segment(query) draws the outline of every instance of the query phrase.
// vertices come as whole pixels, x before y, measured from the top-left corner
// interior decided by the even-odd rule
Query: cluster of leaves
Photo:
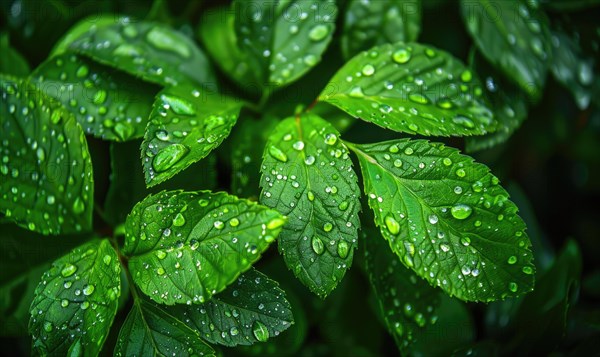
[[[0,211],[4,216],[9,270],[2,270],[2,302],[15,312],[16,321],[28,314],[34,352],[44,354],[95,355],[102,349],[117,311],[131,293],[132,305],[116,341],[115,355],[214,355],[211,345],[250,345],[278,335],[295,323],[290,302],[276,282],[252,267],[275,240],[286,265],[300,282],[322,299],[339,286],[359,251],[383,322],[402,352],[407,352],[425,327],[434,324],[449,300],[441,292],[464,301],[487,302],[517,297],[533,290],[535,273],[531,243],[514,202],[486,166],[444,144],[409,136],[466,137],[467,151],[489,148],[506,141],[527,116],[528,104],[540,100],[548,71],[572,90],[581,109],[588,106],[598,92],[590,60],[582,60],[579,45],[565,33],[552,29],[541,5],[534,1],[463,0],[458,4],[474,43],[469,65],[444,50],[417,41],[421,27],[421,1],[348,1],[342,8],[334,1],[265,1],[260,0],[207,9],[199,20],[198,36],[204,49],[185,34],[155,19],[142,20],[106,15],[81,20],[56,44],[47,59],[32,71],[2,36],[0,128]],[[111,181],[103,206],[94,201],[95,179],[88,142],[98,139],[110,141]],[[376,143],[352,143],[342,138],[356,118],[408,136]],[[214,191],[216,151],[229,138],[232,194]],[[340,57],[332,43],[339,43],[345,60],[320,88],[302,80],[325,56]],[[53,238],[53,249],[43,252],[42,265],[17,258],[30,245]],[[277,98],[296,82],[311,96],[308,101]],[[14,301],[13,291],[24,283],[34,302]],[[109,231],[94,230],[94,207]],[[33,265],[37,266],[13,280],[15,268]],[[569,292],[557,298],[557,311],[564,311]],[[576,247],[567,246],[564,260],[578,254]],[[569,2],[551,1],[547,7],[569,7]],[[535,294],[519,308],[538,303]],[[26,280],[41,275],[38,285]],[[356,158],[363,177],[356,173]]]

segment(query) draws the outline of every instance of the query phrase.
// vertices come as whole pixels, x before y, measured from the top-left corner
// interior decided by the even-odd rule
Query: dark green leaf
[[[527,117],[528,111],[528,101],[525,93],[513,84],[505,80],[498,72],[494,70],[482,60],[478,55],[475,62],[475,70],[485,82],[485,92],[488,98],[494,113],[494,116],[498,122],[498,127],[495,132],[479,136],[475,136],[466,138],[466,151],[471,152],[488,149],[507,141]]]
[[[559,343],[567,331],[567,313],[569,309],[576,301],[581,277],[582,261],[580,249],[574,240],[568,240],[552,266],[538,281],[535,291],[524,298],[517,312],[515,322],[516,329],[514,346],[518,346],[518,352],[533,355],[548,355]],[[531,328],[534,323],[536,328]]]
[[[215,356],[215,352],[211,347],[201,340],[197,332],[193,330],[163,310],[163,307],[157,306],[140,298],[134,305],[120,331],[114,354],[116,356]]]
[[[199,192],[165,191],[147,198],[135,206],[126,223],[126,238],[123,252],[130,257],[129,264],[134,280],[141,290],[155,301],[170,305],[177,303],[197,304],[205,302],[213,295],[223,290],[254,263],[277,236],[286,220],[277,212],[266,208],[255,203],[222,193]]]
[[[74,118],[55,102],[26,82],[0,76],[0,96],[2,100],[0,107],[0,133],[2,161],[0,165],[0,211],[20,225],[34,231],[46,234],[71,233],[91,229],[93,201],[93,186],[92,167],[84,134]]]
[[[393,337],[399,349],[405,352],[407,347],[412,343],[415,338],[422,334],[421,328],[436,322],[435,309],[439,303],[441,291],[433,288],[413,272],[402,265],[396,255],[391,251],[388,242],[378,235],[365,237],[364,241],[365,247],[365,264],[368,276],[378,301],[378,305],[388,330]]]
[[[215,86],[215,81],[212,69],[206,56],[191,39],[167,26],[157,23],[140,21],[133,22],[128,18],[113,18],[112,23],[100,22],[94,26],[89,27],[88,32],[80,33],[68,46],[68,50],[77,52],[88,56],[101,63],[124,71],[148,81],[161,85],[175,85],[185,83],[191,83],[195,85]]]
[[[123,18],[116,16],[113,14],[94,14],[94,15],[84,18],[71,27],[56,43],[52,49],[49,57],[53,57],[69,51],[69,47],[73,42],[91,31],[95,31],[99,28],[111,26],[123,21]]]
[[[207,342],[228,346],[249,345],[259,342],[264,342],[268,339],[277,336],[293,324],[293,317],[290,304],[286,299],[284,291],[280,289],[277,283],[255,269],[251,269],[239,277],[236,282],[204,304],[191,306],[177,305],[166,309],[182,321],[187,321],[188,326],[198,331]]]
[[[117,300],[120,295],[120,264],[118,256],[108,240],[96,240],[78,247],[54,262],[51,269],[44,273],[36,291],[30,310],[31,315],[29,330],[33,337],[33,350],[39,355],[77,355],[94,356],[98,354],[107,336],[117,309]]]
[[[304,284],[321,297],[327,296],[336,286],[352,263],[353,252],[357,244],[357,230],[360,224],[358,216],[360,190],[357,184],[357,177],[353,170],[346,146],[338,139],[339,134],[332,125],[315,115],[307,114],[300,117],[286,119],[280,123],[270,137],[264,152],[261,183],[263,190],[261,197],[262,203],[277,210],[288,217],[288,222],[285,226],[279,239],[279,250],[283,255],[287,265]]]
[[[535,268],[532,262],[529,239],[525,233],[525,225],[517,213],[517,207],[510,201],[507,193],[499,184],[499,180],[489,172],[487,167],[451,148],[421,140],[396,140],[381,143],[350,146],[358,155],[363,173],[365,192],[368,196],[370,206],[375,213],[375,222],[403,263],[432,284],[440,287],[449,294],[468,301],[490,301],[521,295],[533,289]]]
[[[23,230],[12,224],[0,225],[0,327],[1,325],[0,335],[9,336],[26,335],[29,316],[29,308],[34,296],[34,292],[42,275],[50,266],[52,261],[67,252],[77,244],[80,244],[84,237],[78,236],[44,237],[38,234]]]
[[[550,68],[555,78],[571,92],[579,108],[583,110],[587,108],[593,95],[593,85],[595,81],[594,66],[594,58],[585,56],[578,43],[563,32],[555,31],[552,34],[552,44],[553,56]]]
[[[108,140],[124,141],[142,137],[145,129],[152,106],[154,96],[158,90],[124,73],[97,63],[85,57],[72,54],[63,54],[52,58],[36,69],[32,75],[35,84],[45,93],[63,104],[64,108],[71,112],[86,133]]]
[[[458,60],[446,52],[425,45],[396,43],[378,46],[368,51],[360,53],[344,65],[335,75],[321,94],[319,99],[330,103],[354,116],[391,130],[428,135],[455,136],[484,134],[495,129],[496,124],[490,111],[483,102],[481,85],[473,73]]]
[[[142,146],[142,159],[147,187],[153,186],[166,180],[196,162],[205,157],[227,137],[236,121],[242,105],[241,101],[235,100],[222,95],[185,86],[178,86],[166,88],[158,94],[151,115]]]
[[[478,48],[488,60],[516,83],[535,100],[540,99],[545,82],[551,53],[550,37],[547,20],[541,9],[533,8],[527,0],[508,1],[502,0],[461,0],[461,10],[467,29]]]
[[[169,180],[151,188],[146,188],[142,165],[139,155],[141,141],[132,141],[125,143],[112,143],[110,148],[111,156],[111,167],[110,184],[104,205],[105,218],[114,227],[124,222],[136,203],[144,199],[147,195],[167,189],[181,189],[191,191],[199,189],[215,189],[217,185],[216,155],[210,155],[189,169]]]
[[[360,52],[385,43],[395,43],[400,41],[409,42],[416,41],[420,31],[421,23],[421,0],[399,0],[366,2],[362,0],[351,0],[347,6],[342,37],[342,48],[346,58],[352,57]]]
[[[8,35],[4,33],[0,33],[0,73],[11,75],[19,77],[25,77],[30,74],[30,69],[28,64],[26,60],[15,50],[11,47],[9,43],[9,39]]]

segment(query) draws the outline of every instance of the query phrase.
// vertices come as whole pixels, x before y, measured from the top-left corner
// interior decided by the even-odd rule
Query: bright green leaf
[[[192,40],[183,34],[165,25],[151,22],[132,22],[127,18],[115,18],[112,23],[100,22],[75,38],[67,37],[71,42],[68,46],[68,50],[83,54],[90,57],[99,62],[126,72],[130,74],[160,85],[175,85],[185,83],[191,83],[196,85],[215,86],[215,81],[213,71],[208,59]]]
[[[66,355],[77,349],[81,352],[77,355],[94,356],[98,354],[107,336],[117,309],[117,300],[120,295],[120,264],[118,256],[108,240],[96,240],[78,247],[54,262],[51,269],[44,273],[36,291],[30,310],[31,315],[29,330],[33,337],[33,350],[39,355]]]
[[[360,52],[385,43],[395,43],[400,41],[409,42],[415,41],[419,35],[421,24],[421,0],[399,0],[366,2],[362,0],[352,0],[348,3],[345,16],[344,29],[342,36],[342,49],[346,58],[350,58]]]
[[[134,280],[141,290],[155,301],[169,305],[177,303],[197,304],[205,302],[213,295],[223,290],[254,263],[276,238],[286,220],[278,213],[257,204],[225,193],[165,191],[156,195],[150,196],[135,206],[126,223],[126,238],[123,252],[130,257],[129,264]]]
[[[164,181],[206,156],[221,143],[229,134],[238,117],[242,105],[241,101],[234,100],[222,95],[185,86],[166,88],[158,94],[150,118],[142,146],[142,159],[146,181],[149,187]]]
[[[163,310],[163,307],[155,305],[140,298],[134,305],[120,331],[114,355],[118,356],[215,356],[215,352],[211,347],[201,340],[198,334],[183,323]]]
[[[289,118],[282,121],[271,135],[265,149],[262,170],[261,186],[263,190],[260,201],[264,204],[277,210],[288,217],[288,222],[285,226],[279,239],[279,248],[288,266],[301,281],[320,297],[325,297],[334,289],[352,263],[353,252],[357,244],[357,231],[360,223],[358,218],[360,189],[357,184],[357,177],[353,170],[346,146],[339,140],[339,134],[332,125],[315,115],[309,114],[294,118]]]
[[[42,275],[50,266],[52,261],[64,254],[82,241],[86,237],[76,236],[44,237],[38,234],[23,230],[12,224],[2,224],[0,228],[0,324],[0,336],[18,336],[27,334],[27,326],[30,314],[29,310],[31,302],[34,297],[34,293]]]
[[[252,269],[238,277],[236,282],[204,304],[191,306],[177,305],[166,309],[182,321],[188,321],[188,326],[200,332],[200,334],[206,341],[227,346],[248,345],[258,342],[264,342],[268,339],[279,335],[293,324],[293,317],[290,304],[286,299],[284,291],[280,289],[277,283],[256,270]]]
[[[471,152],[491,148],[507,141],[527,117],[528,111],[528,102],[526,94],[513,84],[507,80],[483,61],[480,56],[477,56],[475,62],[475,71],[486,81],[485,92],[488,98],[495,117],[498,122],[498,127],[495,132],[479,136],[474,136],[466,138],[466,151]]]
[[[449,294],[467,301],[490,301],[521,295],[533,289],[535,269],[529,239],[525,232],[525,225],[517,213],[517,207],[510,201],[507,193],[499,184],[499,180],[491,174],[486,166],[474,162],[471,158],[443,145],[420,140],[395,140],[381,143],[350,146],[358,155],[363,174],[365,189],[371,207],[375,213],[375,222],[393,250],[404,264],[433,285],[439,286]]]
[[[0,33],[0,73],[11,75],[19,77],[26,77],[30,72],[29,64],[27,62],[23,57],[23,56],[10,46],[9,41],[9,36],[5,33]]]
[[[402,265],[397,257],[390,249],[388,242],[378,235],[366,236],[364,240],[365,258],[365,265],[371,285],[377,298],[380,311],[388,330],[393,337],[399,349],[406,352],[406,348],[422,333],[422,329],[427,325],[435,323],[435,309],[439,303],[441,291],[433,288],[413,272]]]
[[[0,77],[0,96],[2,100],[0,107],[0,154],[2,158],[0,164],[0,211],[20,225],[30,230],[46,234],[71,233],[91,229],[93,201],[93,186],[92,167],[84,134],[74,118],[60,106],[28,83],[7,77]]]
[[[319,99],[332,104],[354,116],[388,129],[403,132],[427,135],[454,136],[484,134],[495,129],[496,123],[493,119],[492,113],[483,102],[481,85],[475,75],[457,59],[445,52],[432,47],[414,43],[409,44],[397,43],[378,46],[368,51],[360,53],[344,65],[335,75],[321,94]]]
[[[109,140],[124,141],[142,137],[145,129],[152,106],[154,96],[158,90],[124,73],[99,64],[85,57],[72,54],[64,54],[51,58],[36,69],[32,75],[34,82],[44,93],[62,103],[67,110],[72,113],[85,132],[100,138]]]
[[[563,32],[556,31],[552,33],[552,44],[553,56],[550,68],[554,76],[564,87],[570,91],[579,108],[583,110],[587,108],[593,95],[593,85],[596,80],[594,72],[594,58],[586,56],[583,52],[578,43]]]
[[[503,0],[461,0],[460,4],[465,24],[477,47],[490,62],[516,83],[535,100],[540,99],[545,82],[551,54],[550,38],[547,19],[541,10],[533,8],[526,0],[507,1]]]

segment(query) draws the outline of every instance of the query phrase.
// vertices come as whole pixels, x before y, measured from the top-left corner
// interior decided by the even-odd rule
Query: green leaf
[[[10,46],[8,34],[4,33],[0,33],[0,73],[11,75],[19,77],[26,77],[30,72],[29,65],[23,56],[18,52]]]
[[[78,236],[44,237],[38,234],[21,229],[12,224],[2,224],[0,228],[0,321],[1,328],[0,336],[18,336],[27,334],[27,328],[30,304],[34,297],[34,293],[42,275],[50,266],[53,260],[59,257],[81,242],[84,237]]]
[[[252,269],[237,278],[236,282],[204,304],[191,306],[177,305],[166,309],[182,321],[187,321],[188,326],[198,331],[203,338],[210,343],[228,346],[249,345],[259,342],[264,342],[268,339],[277,336],[291,326],[294,321],[290,304],[286,299],[284,291],[280,289],[277,283],[255,269]]]
[[[0,96],[2,100],[0,107],[0,154],[2,158],[0,165],[0,211],[21,226],[43,234],[71,233],[91,229],[93,201],[93,184],[92,167],[84,134],[74,118],[57,103],[47,97],[28,83],[8,77],[0,77]]]
[[[588,108],[591,99],[593,95],[593,85],[596,80],[594,72],[594,58],[586,56],[577,42],[571,38],[564,32],[554,31],[552,34],[552,44],[553,56],[550,68],[553,74],[555,79],[571,92],[576,103],[581,110]]]
[[[393,250],[405,265],[435,286],[439,286],[449,294],[467,301],[491,301],[520,295],[533,289],[535,268],[532,262],[529,239],[525,233],[525,225],[517,213],[517,208],[509,199],[507,192],[498,184],[499,180],[489,172],[487,167],[451,148],[421,140],[395,140],[381,143],[349,146],[358,155],[363,174],[365,191],[369,199],[369,205],[375,213],[375,222]]]
[[[141,141],[131,141],[126,143],[112,143],[110,148],[111,164],[110,184],[104,205],[104,213],[108,223],[115,227],[125,221],[127,216],[136,204],[150,194],[159,192],[166,189],[173,189],[194,190],[199,188],[206,189],[215,189],[217,185],[216,155],[210,155],[200,162],[179,175],[150,189],[146,188],[142,165],[139,155]]]
[[[69,51],[69,47],[73,42],[91,31],[95,31],[99,28],[110,26],[124,20],[120,17],[117,17],[113,14],[107,14],[97,13],[82,19],[70,28],[56,43],[52,49],[49,57],[53,57]]]
[[[145,129],[152,106],[154,96],[158,90],[124,73],[97,63],[85,57],[72,54],[63,54],[49,59],[37,68],[32,75],[34,82],[44,93],[62,103],[65,109],[72,113],[85,132],[106,140],[124,141],[142,137]]]
[[[166,180],[189,166],[205,157],[227,137],[236,121],[242,105],[241,101],[235,100],[222,95],[185,86],[178,86],[166,88],[158,94],[151,115],[142,146],[142,159],[147,187],[151,187]]]
[[[548,22],[542,10],[534,8],[525,0],[510,1],[498,0],[461,0],[461,9],[466,27],[478,48],[488,60],[516,83],[534,100],[538,100],[542,94],[551,55],[551,50]]]
[[[357,230],[360,224],[357,213],[360,209],[359,197],[360,191],[346,146],[338,139],[339,134],[332,125],[315,115],[309,114],[294,118],[289,118],[282,121],[271,135],[265,149],[262,170],[261,186],[263,190],[260,201],[267,206],[275,209],[288,217],[288,222],[284,227],[279,240],[279,250],[283,255],[287,265],[302,282],[320,297],[325,297],[334,289],[352,263],[353,252],[357,244]]]
[[[278,212],[266,208],[255,203],[222,193],[213,193],[206,191],[191,192],[173,191],[165,191],[147,198],[136,205],[126,221],[126,238],[123,252],[130,257],[129,266],[135,282],[143,292],[157,302],[172,305],[176,303],[198,304],[206,301],[213,295],[223,290],[254,263],[278,235],[285,220]]]
[[[407,42],[412,42],[416,40],[419,34],[421,25],[421,0],[399,0],[366,2],[362,0],[351,0],[347,6],[345,17],[344,28],[341,39],[344,56],[349,58],[363,51],[378,45],[402,41]]]
[[[215,356],[215,352],[211,347],[201,340],[198,334],[183,323],[163,310],[163,307],[157,306],[140,298],[134,305],[120,331],[114,353],[115,356],[170,356],[174,355],[181,356]]]
[[[215,80],[211,65],[205,55],[190,38],[165,25],[146,21],[131,22],[129,18],[116,18],[110,23],[101,22],[89,28],[87,32],[81,34],[68,45],[68,50],[83,54],[101,63],[118,69],[151,82],[161,85],[176,85],[184,83],[199,85],[214,86]]]
[[[481,56],[477,56],[475,62],[475,71],[486,81],[485,91],[494,113],[494,116],[498,122],[498,127],[495,132],[479,136],[475,136],[466,138],[466,151],[473,152],[491,148],[507,141],[527,117],[528,111],[528,100],[526,94],[513,84],[505,79],[502,75],[495,71],[481,59]]]
[[[30,310],[31,315],[29,330],[33,337],[33,350],[39,355],[66,355],[76,351],[85,356],[98,354],[107,336],[117,309],[117,300],[120,295],[120,264],[118,256],[108,240],[96,240],[78,247],[54,262],[51,269],[44,273],[36,291]]]
[[[483,102],[481,85],[472,72],[450,54],[432,47],[414,43],[397,43],[378,46],[368,51],[360,53],[344,65],[334,76],[321,94],[319,99],[332,104],[354,116],[388,129],[402,132],[446,136],[477,135],[484,134],[495,129],[496,124],[490,111]]]
[[[406,349],[422,333],[422,329],[427,325],[436,323],[435,310],[440,301],[440,291],[432,287],[410,270],[400,264],[398,257],[390,250],[389,244],[377,234],[373,236],[368,236],[363,240],[365,245],[365,265],[371,285],[377,298],[379,310],[384,319],[387,329],[393,337],[399,349],[406,353]]]

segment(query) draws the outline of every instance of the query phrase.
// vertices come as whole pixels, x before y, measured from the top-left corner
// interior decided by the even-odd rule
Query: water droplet
[[[231,326],[229,333],[230,331],[231,336],[235,336],[239,334],[239,329],[238,331],[237,327],[233,326],[232,328]]]
[[[268,150],[269,150],[269,154],[274,158],[282,162],[287,162],[287,156],[282,150],[277,147],[273,145],[271,145]]]
[[[224,222],[223,222],[219,220],[218,220],[213,223],[213,224],[216,229],[220,230],[224,228]]]
[[[307,194],[307,198],[308,196],[309,201],[314,201],[315,197],[313,192],[312,191],[308,191]]]
[[[510,264],[512,265],[515,264],[517,261],[517,257],[515,256],[510,256],[507,261],[509,265]]]
[[[518,289],[518,285],[514,282],[510,282],[509,285],[509,290],[512,292],[516,292]]]
[[[408,96],[411,101],[412,101],[419,104],[427,104],[429,101],[426,97],[420,94],[416,93],[412,93]]]
[[[328,222],[324,224],[323,229],[325,232],[329,232],[333,229],[333,225],[329,222]]]
[[[461,177],[465,177],[466,173],[466,171],[464,169],[460,168],[458,169],[457,169],[455,173],[456,173],[457,176],[463,178]]]
[[[177,214],[173,219],[173,225],[179,227],[183,226],[186,222],[185,218],[181,213],[177,213]]]
[[[157,130],[155,133],[156,138],[162,141],[169,141],[171,138],[167,131],[163,130]]]
[[[46,321],[43,326],[44,330],[47,332],[51,332],[53,329],[53,324],[51,322],[47,321]]]
[[[87,296],[92,295],[95,290],[95,286],[91,284],[87,284],[89,285],[84,286],[82,290],[83,294]]]
[[[318,60],[317,56],[316,56],[312,54],[308,54],[303,58],[303,62],[307,65],[309,66],[313,66],[317,64]]]
[[[292,146],[294,149],[299,151],[303,150],[305,145],[303,141],[296,141]]]
[[[158,151],[152,162],[152,166],[156,172],[162,172],[168,170],[180,161],[183,157],[187,155],[189,151],[188,147],[182,144],[177,143],[165,147]]]
[[[80,306],[81,309],[85,310],[89,308],[90,304],[88,301],[83,301]]]
[[[410,60],[411,56],[410,52],[406,49],[402,48],[404,49],[399,49],[392,54],[392,58],[394,62],[401,64],[407,63]]]
[[[397,168],[400,168],[401,167],[403,163],[401,159],[396,159],[393,164],[395,164],[393,165]]]
[[[351,97],[356,98],[363,98],[364,96],[364,94],[362,88],[359,86],[354,86],[350,91],[348,95]]]
[[[335,144],[337,140],[337,136],[335,134],[331,133],[330,133],[326,135],[325,140],[325,144],[329,145],[333,145]]]
[[[77,266],[73,265],[74,264],[67,263],[63,268],[61,271],[61,275],[64,277],[68,277],[74,274],[77,270]]]
[[[415,152],[414,151],[412,148],[408,147],[404,150],[404,153],[407,155],[411,155]]]
[[[415,132],[418,131],[419,128],[417,124],[412,123],[411,122],[408,126],[409,129]]]
[[[462,72],[460,77],[463,82],[468,82],[472,80],[472,74],[470,70],[464,70],[466,71]]]
[[[108,255],[104,255],[103,260],[103,261],[106,265],[110,265],[111,261],[112,261],[112,257],[111,256],[107,254]]]
[[[315,160],[315,157],[311,155],[309,156],[307,156],[304,161],[306,165],[310,165],[314,164]]]
[[[470,119],[466,117],[462,116],[457,116],[452,119],[452,120],[455,124],[460,125],[469,129],[473,129],[475,126],[474,122]]]
[[[69,305],[69,301],[66,299],[62,299],[61,302],[61,306],[64,308],[68,306]]]
[[[324,244],[322,240],[319,237],[315,236],[314,235],[311,241],[311,245],[313,250],[317,255],[321,255],[324,251]]]
[[[454,218],[461,220],[463,220],[469,217],[472,213],[472,209],[470,206],[463,204],[457,204],[451,208],[451,213]]]
[[[337,251],[340,258],[345,259],[348,255],[349,251],[349,247],[348,243],[344,241],[340,241],[338,244]]]
[[[267,227],[269,230],[273,230],[278,228],[284,225],[286,221],[284,219],[280,218],[275,218],[273,219],[267,223]]]
[[[431,214],[433,215],[430,215],[428,219],[431,224],[436,224],[438,222],[438,218],[435,214]]]
[[[322,24],[319,24],[315,26],[309,31],[308,37],[313,41],[320,41],[324,39],[329,33],[329,29],[326,25]]]
[[[444,252],[448,252],[450,250],[450,246],[449,246],[446,244],[440,244],[440,249]]]
[[[165,273],[165,272],[164,268],[160,267],[156,270],[156,271],[158,275],[164,275]]]
[[[181,98],[165,94],[162,94],[161,97],[163,104],[168,106],[175,114],[182,115],[186,115],[190,116],[196,114],[194,107],[190,102]]]
[[[338,205],[338,209],[342,211],[344,211],[349,207],[349,203],[348,201],[344,201],[342,202]]]
[[[528,274],[526,275],[530,275],[534,273],[533,268],[529,266],[526,266],[522,268],[523,273]]]
[[[79,67],[76,72],[76,76],[79,78],[83,78],[87,76],[89,74],[89,70],[87,66],[83,65]]]
[[[229,222],[230,226],[235,227],[237,227],[238,226],[240,222],[238,218],[232,218]]]
[[[36,155],[39,161],[42,162],[44,161],[46,156],[45,153],[44,149],[42,147],[38,147],[36,151]]]
[[[252,328],[253,333],[256,339],[261,342],[265,342],[268,340],[269,336],[269,332],[267,328],[262,322],[258,321],[254,321]]]
[[[161,260],[165,258],[166,258],[167,254],[165,251],[161,250],[157,250],[156,252],[155,250],[155,254],[157,258]]]
[[[362,69],[362,74],[366,76],[370,76],[374,74],[375,70],[375,69],[372,65],[368,64],[366,64]]]
[[[400,226],[393,216],[389,215],[387,215],[384,220],[387,228],[391,234],[395,235],[399,233],[400,231]]]
[[[449,166],[452,165],[452,161],[451,159],[446,157],[446,159],[445,157],[442,161],[445,166]]]

